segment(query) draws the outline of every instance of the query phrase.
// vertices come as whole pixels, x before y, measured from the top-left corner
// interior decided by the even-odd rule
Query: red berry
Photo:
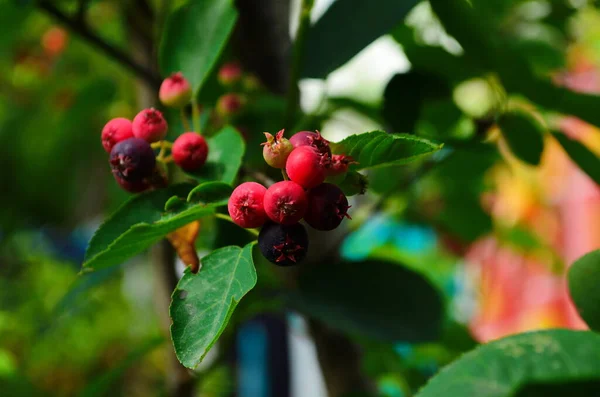
[[[326,157],[322,155],[310,146],[301,146],[294,149],[287,159],[286,166],[286,171],[290,179],[305,188],[310,189],[324,182],[326,175],[326,169],[328,162]]]
[[[314,132],[308,131],[301,131],[291,136],[290,141],[295,148],[302,146],[311,146],[315,149],[322,154],[331,157],[331,151],[330,146],[328,141],[322,137],[319,131]]]
[[[46,53],[48,55],[52,57],[58,56],[59,54],[63,52],[66,46],[68,38],[68,33],[63,29],[59,27],[52,27],[43,34],[41,41],[42,47]]]
[[[294,148],[288,139],[284,138],[284,130],[281,130],[274,136],[268,133],[264,133],[267,139],[267,142],[260,144],[264,146],[263,151],[263,157],[268,165],[275,168],[284,169],[287,159]]]
[[[125,181],[136,185],[140,183],[146,178],[151,177],[154,171],[156,163],[154,152],[147,142],[138,138],[130,138],[116,144],[113,148],[110,155],[110,163],[113,174],[117,180],[121,179]]]
[[[208,146],[204,137],[194,132],[186,132],[178,137],[175,141],[172,147],[172,153],[174,162],[185,171],[195,171],[201,168],[205,164],[208,153]]]
[[[228,211],[233,221],[238,225],[244,228],[254,228],[262,226],[266,222],[267,218],[264,207],[264,196],[267,190],[264,186],[254,182],[247,182],[238,186],[233,192],[228,202]]]
[[[165,79],[162,83],[159,90],[159,100],[166,106],[180,108],[186,106],[190,101],[192,97],[192,90],[188,80],[183,75],[181,72],[177,72]]]
[[[168,126],[161,112],[152,108],[148,109],[145,109],[138,113],[135,117],[132,124],[133,135],[137,138],[141,138],[150,143],[156,142],[164,139],[167,133]]]
[[[327,183],[323,183],[310,191],[308,194],[308,209],[305,216],[305,220],[309,225],[315,229],[323,231],[328,231],[333,230],[339,226],[344,218],[347,217],[351,219],[347,212],[350,207],[347,199],[343,192],[335,185]]]
[[[242,109],[245,103],[245,99],[241,95],[234,93],[230,93],[221,96],[217,101],[216,108],[218,114],[222,117],[231,117],[237,115]]]
[[[229,62],[224,64],[223,64],[219,70],[218,75],[218,80],[222,85],[226,86],[230,86],[236,83],[241,79],[242,75],[242,69],[238,62]]]
[[[102,144],[105,150],[110,153],[113,147],[118,143],[122,141],[133,137],[132,124],[130,120],[123,118],[114,118],[107,123],[103,128],[101,135]]]
[[[264,206],[267,216],[273,221],[280,224],[289,225],[297,223],[301,220],[306,212],[308,203],[304,189],[298,184],[292,181],[283,181],[274,184],[269,187],[264,197]]]
[[[262,229],[258,237],[258,242],[259,248],[264,257],[271,262],[279,266],[290,266],[295,265],[302,261],[307,255],[309,243],[307,232],[303,225],[298,223],[291,225],[284,225],[268,222]]]
[[[341,154],[343,155],[332,155],[331,163],[327,170],[327,176],[335,176],[343,174],[347,172],[350,164],[357,164],[352,157],[348,156]]]

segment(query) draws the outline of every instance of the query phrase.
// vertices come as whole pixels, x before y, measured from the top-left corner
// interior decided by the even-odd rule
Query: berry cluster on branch
[[[200,170],[206,162],[209,150],[208,145],[203,136],[196,132],[191,131],[183,133],[172,143],[165,140],[168,129],[168,124],[160,111],[153,108],[141,110],[131,121],[125,118],[120,117],[110,120],[104,127],[101,134],[102,145],[110,155],[109,161],[113,175],[117,183],[125,190],[132,193],[137,193],[156,188],[165,187],[168,183],[165,172],[159,167],[159,163],[167,163],[172,161],[185,171],[192,172]],[[189,81],[179,72],[171,75],[162,82],[159,91],[159,98],[162,104],[168,107],[182,108],[188,105],[192,98],[192,91]],[[167,156],[166,150],[170,150],[171,154]]]
[[[289,266],[301,262],[307,255],[309,242],[307,231],[300,221],[304,220],[310,227],[322,231],[335,230],[348,215],[349,206],[347,197],[336,184],[325,182],[327,178],[345,174],[353,161],[351,157],[343,155],[333,155],[328,141],[318,132],[302,131],[295,134],[288,140],[281,129],[275,136],[265,132],[267,140],[263,145],[263,156],[267,164],[272,167],[281,169],[284,180],[273,184],[268,188],[256,182],[246,182],[236,187],[228,203],[228,210],[233,222],[244,228],[262,228],[259,234],[258,242],[261,253],[271,262],[280,266]]]

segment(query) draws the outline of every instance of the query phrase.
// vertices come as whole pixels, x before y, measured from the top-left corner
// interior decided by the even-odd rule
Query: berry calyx
[[[105,150],[110,153],[113,147],[118,143],[122,141],[133,137],[132,126],[132,122],[128,119],[118,117],[120,118],[115,118],[109,121],[103,128],[101,135],[102,144]]]
[[[225,86],[231,86],[239,82],[242,76],[242,69],[239,63],[235,62],[229,62],[222,65],[218,73],[217,78],[220,83]]]
[[[264,206],[267,216],[273,221],[280,224],[289,225],[299,222],[304,216],[306,212],[308,204],[304,189],[298,184],[292,181],[283,181],[274,184],[267,189],[264,198]]]
[[[117,174],[113,173],[115,180],[120,187],[126,191],[133,193],[139,193],[150,189],[154,189],[163,188],[167,187],[168,183],[166,176],[160,169],[159,167],[155,167],[153,172],[151,176],[137,181],[127,181],[123,179]]]
[[[179,108],[186,106],[190,101],[192,97],[192,89],[189,81],[185,78],[181,72],[177,72],[166,78],[162,83],[159,90],[159,99],[165,106]]]
[[[268,165],[274,168],[282,169],[285,168],[287,159],[294,148],[288,139],[284,138],[284,130],[282,130],[277,133],[275,137],[269,133],[265,132],[265,137],[267,138],[267,142],[260,144],[264,146],[263,151],[263,157]]]
[[[137,138],[142,139],[149,143],[157,142],[164,139],[167,133],[168,126],[161,112],[153,108],[145,109],[139,112],[135,117],[132,124],[133,135]]]
[[[265,258],[271,262],[279,266],[290,266],[298,264],[305,258],[308,251],[308,236],[304,226],[298,223],[291,225],[283,225],[275,223],[267,223],[262,229],[259,235],[258,240],[259,249]]]
[[[137,185],[147,178],[151,177],[154,171],[156,163],[154,152],[151,147],[145,140],[138,138],[130,138],[116,144],[111,151],[109,160],[113,174],[118,181],[123,180],[131,184]]]
[[[174,142],[171,150],[174,162],[185,171],[196,171],[202,167],[205,163],[208,155],[208,146],[204,137],[194,132],[186,132],[178,137]]]
[[[305,216],[305,221],[312,227],[317,230],[328,231],[336,229],[345,217],[351,219],[347,212],[350,207],[347,199],[343,192],[335,185],[328,183],[324,183],[309,191],[308,196],[308,209]]]
[[[339,155],[335,154],[337,155],[332,155],[331,162],[330,166],[326,170],[327,176],[335,176],[343,174],[347,172],[350,164],[357,164],[351,156],[342,155],[344,154]]]
[[[295,148],[303,146],[310,146],[316,149],[320,153],[326,156],[331,157],[331,151],[329,141],[322,137],[319,131],[314,132],[308,131],[300,131],[293,135],[290,139],[290,141]]]
[[[234,93],[230,93],[221,96],[217,101],[216,108],[217,113],[222,117],[226,118],[235,116],[240,113],[243,108],[245,104],[245,99],[241,95]]]
[[[247,182],[238,186],[233,192],[228,202],[228,212],[234,222],[239,226],[245,228],[256,228],[262,226],[267,220],[267,216],[264,207],[264,197],[267,190],[264,186],[254,182]]]
[[[318,186],[325,180],[326,174],[326,168],[328,164],[327,158],[319,153],[312,146],[301,146],[294,149],[289,156],[286,163],[286,171],[290,179],[305,188],[309,189]]]

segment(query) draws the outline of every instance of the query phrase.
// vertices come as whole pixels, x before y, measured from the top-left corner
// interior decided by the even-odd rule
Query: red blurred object
[[[556,253],[567,267],[584,254],[600,247],[600,188],[582,171],[574,164],[556,141],[548,137],[541,166],[534,169],[523,165],[507,156],[508,167],[497,169],[493,177],[497,189],[492,197],[485,199],[494,218],[508,227],[517,226],[525,228]],[[516,333],[537,329],[556,327],[587,329],[586,325],[580,318],[571,302],[565,277],[567,269],[552,270],[552,259],[550,255],[525,254],[503,245],[495,237],[487,237],[472,245],[466,255],[466,273],[477,290],[478,307],[469,327],[477,339],[485,341]],[[555,81],[576,91],[588,93],[600,93],[600,70],[585,59],[580,59],[569,71],[556,77]],[[561,120],[561,128],[568,136],[581,142],[596,153],[600,153],[600,130],[576,118],[568,117]]]
[[[62,53],[66,47],[68,39],[68,33],[64,29],[57,27],[52,27],[45,32],[42,37],[41,40],[42,47],[47,55],[51,57],[56,57]]]

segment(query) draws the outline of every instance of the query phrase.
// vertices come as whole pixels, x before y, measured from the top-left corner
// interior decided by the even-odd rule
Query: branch
[[[308,321],[309,329],[316,347],[318,362],[324,377],[327,390],[330,397],[339,397],[355,393],[358,395],[369,395],[374,392],[374,387],[362,371],[361,360],[361,355],[358,347],[345,335],[341,332],[330,329],[319,321],[309,318]]]
[[[284,123],[285,128],[291,128],[295,113],[299,104],[299,91],[298,82],[302,68],[304,64],[304,57],[305,53],[304,48],[307,34],[310,27],[310,18],[312,9],[314,4],[314,0],[302,0],[300,14],[299,24],[294,42],[291,72],[289,80],[289,85],[287,95],[287,104]]]
[[[85,17],[89,4],[89,0],[79,0],[76,15],[76,20],[81,23],[85,23]]]
[[[67,27],[72,31],[75,32],[109,56],[129,69],[146,82],[150,86],[157,90],[162,82],[160,76],[142,65],[137,63],[123,51],[109,44],[89,29],[82,18],[74,19],[65,14],[47,0],[42,0],[37,4],[41,9]]]

